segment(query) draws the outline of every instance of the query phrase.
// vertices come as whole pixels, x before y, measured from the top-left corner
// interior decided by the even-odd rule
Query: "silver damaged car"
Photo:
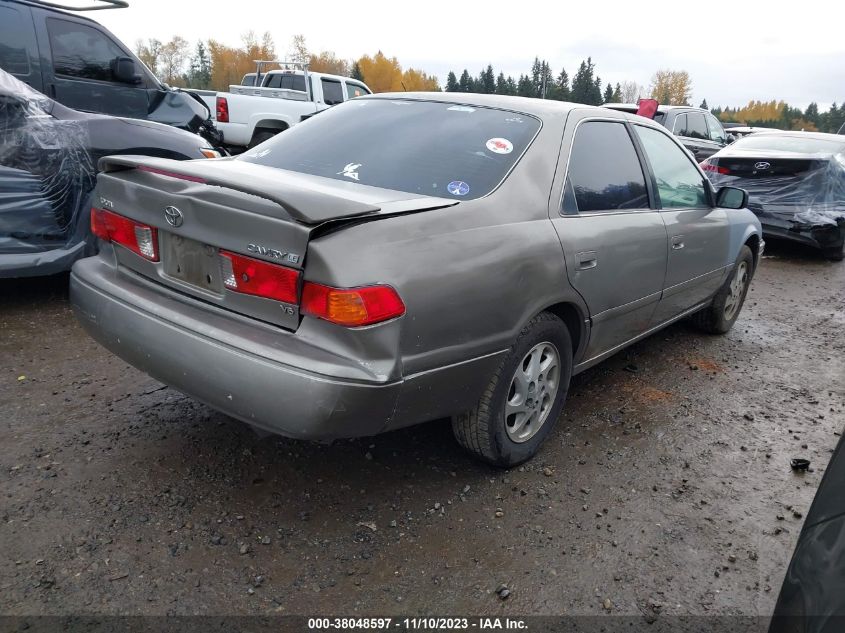
[[[691,316],[706,332],[726,333],[736,320],[763,249],[760,222],[746,209],[747,193],[728,186],[716,191],[678,141],[657,123],[626,113],[566,103],[500,96],[402,93],[357,98],[320,114],[235,158],[181,162],[137,156],[104,157],[91,216],[92,230],[100,239],[100,254],[75,263],[71,278],[71,301],[86,331],[109,350],[159,380],[247,424],[293,438],[322,439],[371,435],[438,418],[451,417],[457,441],[481,459],[507,467],[530,458],[553,428],[565,402],[571,376],[680,318]]]

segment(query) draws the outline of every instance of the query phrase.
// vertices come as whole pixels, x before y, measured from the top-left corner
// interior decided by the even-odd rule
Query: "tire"
[[[559,318],[549,312],[542,312],[531,320],[521,331],[514,344],[500,364],[476,406],[451,418],[453,431],[458,443],[480,460],[499,467],[513,467],[531,458],[554,427],[566,399],[572,370],[572,345],[567,327]],[[517,371],[521,372],[521,380],[517,376]]]
[[[260,130],[260,131],[255,131],[247,149],[251,149],[256,146],[268,140],[276,135],[279,131]]]
[[[713,334],[725,334],[731,329],[740,314],[754,271],[754,255],[748,246],[743,245],[730,275],[721,288],[706,307],[693,315],[693,322],[703,331]]]
[[[830,249],[824,249],[823,254],[828,260],[835,261],[843,261],[845,258],[845,241],[843,244],[837,247]]]

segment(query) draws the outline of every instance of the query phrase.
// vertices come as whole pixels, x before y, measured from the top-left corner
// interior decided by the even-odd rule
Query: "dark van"
[[[0,0],[0,68],[63,105],[77,110],[160,122],[200,134],[216,145],[218,137],[207,107],[198,96],[186,91],[171,88],[161,83],[127,46],[96,21],[56,8],[58,3],[33,0]],[[119,0],[100,0],[105,8],[125,7],[127,3]]]

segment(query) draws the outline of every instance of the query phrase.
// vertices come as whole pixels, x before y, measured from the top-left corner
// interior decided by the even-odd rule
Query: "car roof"
[[[56,6],[52,6],[48,4],[43,4],[35,0],[0,0],[0,2],[9,2],[28,6],[41,9],[49,12],[75,18],[81,20],[85,20],[103,28],[101,24],[95,20],[84,15],[80,15],[79,12],[68,11]],[[105,7],[104,5],[103,10],[109,9],[112,7]]]
[[[309,71],[309,74],[317,77],[324,77],[332,79],[349,81],[364,85],[365,83],[351,77],[313,71]],[[300,70],[278,69],[274,69],[261,73],[266,76],[271,75],[289,74],[294,75],[304,76],[304,71]],[[255,73],[248,73],[251,75],[255,75]]]
[[[828,141],[839,143],[845,145],[845,139],[842,138],[842,135],[829,133],[796,131],[789,131],[770,129],[765,131],[755,132],[754,137],[775,136],[781,137],[785,136],[797,138],[809,138],[817,140]]]
[[[395,93],[380,93],[358,98],[371,99],[414,100],[448,103],[471,106],[498,108],[515,111],[539,117],[560,115],[564,115],[573,110],[595,110],[597,115],[608,116],[612,118],[627,119],[641,121],[646,119],[621,111],[590,105],[546,99],[501,95],[455,92],[397,92]]]

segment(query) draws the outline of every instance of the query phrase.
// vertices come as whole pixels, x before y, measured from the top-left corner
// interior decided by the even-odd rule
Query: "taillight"
[[[229,112],[227,98],[219,96],[216,99],[216,118],[217,122],[225,123],[229,123]]]
[[[713,159],[708,159],[700,163],[700,167],[705,171],[726,175],[730,173],[729,169],[717,165]]]
[[[309,282],[304,283],[301,305],[301,313],[317,317],[344,326],[353,327],[369,325],[401,316],[405,313],[405,306],[397,292],[391,286],[379,285],[348,289],[340,289]]]
[[[159,260],[157,234],[157,229],[130,219],[107,210],[96,208],[92,208],[90,217],[92,233],[103,240],[119,244],[129,249],[148,260],[156,262]]]
[[[229,289],[240,293],[258,296],[293,304],[297,303],[297,289],[299,274],[297,270],[251,258],[227,251],[220,250],[223,284]]]

